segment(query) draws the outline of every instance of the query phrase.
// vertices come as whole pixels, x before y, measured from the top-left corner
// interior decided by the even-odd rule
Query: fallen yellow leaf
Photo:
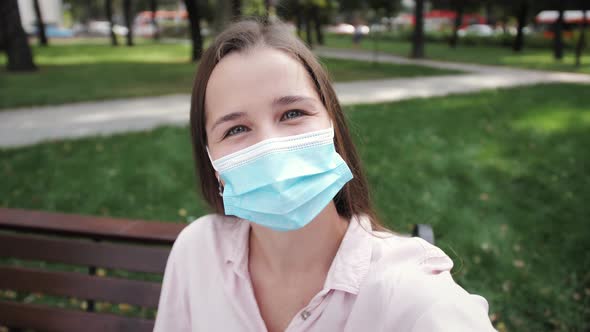
[[[519,259],[517,259],[513,261],[513,265],[518,268],[523,268],[525,265],[524,261]]]
[[[118,305],[118,308],[123,312],[128,312],[132,310],[132,306],[128,304],[124,303],[122,303]]]

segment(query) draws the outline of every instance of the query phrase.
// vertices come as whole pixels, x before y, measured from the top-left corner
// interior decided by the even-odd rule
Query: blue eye
[[[289,110],[283,114],[282,119],[287,119],[285,120],[296,118],[301,116],[305,114],[300,110]]]
[[[235,135],[248,131],[246,127],[245,126],[239,125],[240,126],[236,126],[229,129],[224,136],[224,138],[226,137]]]

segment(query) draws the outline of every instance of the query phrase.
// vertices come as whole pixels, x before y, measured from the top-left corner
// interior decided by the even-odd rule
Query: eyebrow
[[[245,116],[247,114],[244,112],[234,112],[225,115],[218,119],[216,121],[213,125],[211,131],[212,131],[219,125],[225,122],[231,121]]]
[[[273,107],[284,106],[298,102],[303,101],[314,101],[314,99],[309,97],[293,95],[294,96],[285,96],[274,99],[275,100],[271,103]]]
[[[274,99],[272,103],[272,107],[286,106],[295,103],[303,101],[314,101],[314,99],[306,96],[290,95],[292,96],[284,96]],[[225,115],[216,120],[212,126],[211,131],[215,131],[213,130],[222,123],[235,120],[245,116],[247,114],[244,112],[234,112]]]

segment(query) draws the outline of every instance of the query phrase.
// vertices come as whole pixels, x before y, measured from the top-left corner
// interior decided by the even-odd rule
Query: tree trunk
[[[241,0],[232,0],[231,4],[232,8],[232,16],[233,18],[237,18],[241,16]]]
[[[27,37],[22,27],[17,0],[0,0],[0,49],[6,51],[7,55],[7,71],[33,71],[38,69],[33,62],[32,54]]]
[[[457,47],[458,39],[458,31],[462,24],[464,12],[464,5],[463,1],[458,1],[457,6],[457,10],[452,37],[451,37],[449,45],[453,48]]]
[[[33,0],[33,2],[36,18],[38,38],[39,38],[39,44],[42,46],[48,46],[48,40],[46,35],[45,26],[43,18],[38,0]]]
[[[384,12],[385,16],[389,18],[393,16],[394,8],[394,1],[388,1],[384,3]],[[398,4],[399,7],[399,2],[397,2]]]
[[[496,20],[493,13],[493,4],[491,0],[489,0],[485,2],[485,9],[484,7],[485,13],[485,20],[487,25],[494,25]]]
[[[312,16],[313,18],[316,35],[316,40],[319,45],[324,45],[324,38],[321,26],[320,8],[316,5],[312,5]]]
[[[234,0],[212,0],[214,1],[205,0],[214,4],[214,11],[212,23],[210,22],[209,26],[212,26],[215,33],[218,33],[224,30],[234,19]],[[198,3],[200,0],[193,0]],[[186,4],[186,0],[183,0],[185,4]]]
[[[296,20],[296,32],[298,37],[301,37],[302,31],[302,27],[304,19],[303,16],[303,9],[301,5],[297,2],[296,7],[295,22]]]
[[[123,8],[125,24],[128,30],[126,38],[126,42],[127,46],[133,46],[133,28],[131,4],[131,0],[124,0],[123,3]]]
[[[111,45],[114,46],[118,46],[118,42],[117,37],[114,31],[114,24],[112,18],[112,0],[105,0],[105,5],[106,17],[109,22],[110,32]]]
[[[513,44],[513,51],[518,52],[522,51],[524,44],[524,34],[523,30],[526,23],[528,11],[528,0],[523,0],[520,4],[517,14],[517,34]]]
[[[582,19],[582,23],[580,27],[580,34],[576,47],[576,58],[575,63],[576,67],[582,66],[581,65],[581,60],[583,49],[587,46],[585,45],[586,41],[586,36],[587,22],[588,18],[586,14],[587,10],[588,10],[587,5],[586,3],[583,9],[582,7],[583,14]]]
[[[558,17],[554,25],[554,58],[560,62],[563,58],[563,36],[562,31],[563,33],[564,17],[564,9],[563,2],[561,1],[559,2]]]
[[[192,62],[199,60],[202,54],[203,50],[202,40],[200,28],[200,18],[197,4],[197,0],[184,0],[185,5],[188,13],[190,25],[190,30],[192,42]]]
[[[311,24],[312,19],[311,21],[310,9],[308,5],[304,6],[304,16],[306,32],[306,37],[307,43],[310,48],[313,48],[313,42]]]
[[[412,40],[412,50],[411,57],[419,59],[420,58],[424,58],[424,0],[416,0],[414,13],[415,19],[415,25]]]
[[[154,30],[154,32],[153,39],[157,41],[160,39],[160,35],[156,18],[156,16],[158,5],[157,0],[150,0],[151,21],[152,26]]]
[[[265,10],[264,18],[267,22],[269,19],[270,15],[270,11],[271,7],[270,0],[264,0]]]

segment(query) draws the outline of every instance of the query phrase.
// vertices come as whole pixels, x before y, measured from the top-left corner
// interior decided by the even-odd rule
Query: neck
[[[305,273],[327,273],[337,252],[348,226],[349,221],[339,216],[332,201],[326,208],[308,224],[302,228],[294,231],[278,232],[253,223],[249,238],[249,267],[264,271],[273,276],[288,278]]]

